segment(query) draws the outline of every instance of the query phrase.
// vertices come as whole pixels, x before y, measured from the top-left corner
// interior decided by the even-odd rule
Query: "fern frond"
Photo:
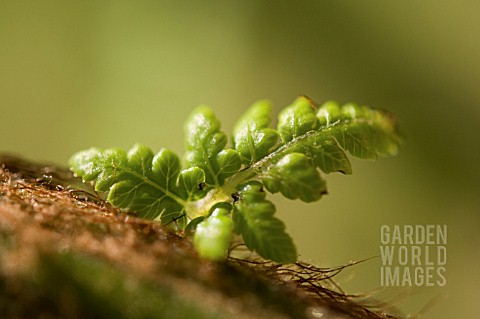
[[[381,156],[391,156],[397,153],[401,139],[396,128],[396,123],[390,113],[352,104],[340,105],[335,102],[328,102],[317,108],[308,97],[300,97],[280,112],[276,129],[270,127],[271,106],[268,101],[258,101],[243,115],[234,127],[232,148],[228,147],[227,135],[221,131],[220,122],[209,107],[201,106],[194,110],[185,124],[185,141],[186,151],[183,170],[178,156],[169,150],[163,149],[155,155],[150,149],[137,143],[128,153],[117,148],[105,149],[94,148],[76,153],[70,160],[71,170],[85,181],[95,182],[95,190],[107,193],[107,200],[114,205],[135,212],[141,217],[152,219],[160,219],[163,224],[170,224],[182,230],[187,226],[185,234],[193,234],[194,243],[200,255],[206,259],[219,260],[225,257],[233,235],[233,229],[242,236],[247,247],[263,257],[278,262],[293,262],[297,259],[295,245],[285,231],[285,225],[278,219],[274,217],[275,207],[266,197],[263,187],[273,193],[281,192],[286,198],[312,202],[318,200],[326,193],[326,183],[321,174],[335,172],[351,174],[352,168],[346,152],[363,159],[376,159]]]

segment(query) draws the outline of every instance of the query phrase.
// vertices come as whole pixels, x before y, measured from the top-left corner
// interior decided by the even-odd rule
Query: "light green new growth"
[[[96,191],[105,192],[110,203],[121,208],[134,212],[144,218],[155,219],[192,235],[194,244],[200,256],[213,260],[222,260],[227,256],[234,232],[242,236],[246,246],[263,257],[281,263],[289,263],[297,261],[297,252],[291,238],[285,231],[285,225],[274,216],[275,206],[266,199],[264,187],[271,193],[279,192],[288,198],[311,202],[318,200],[326,193],[326,184],[320,172],[329,173],[333,172],[352,173],[350,162],[345,152],[363,159],[375,159],[379,156],[396,155],[401,140],[397,131],[395,121],[389,113],[353,104],[340,105],[335,102],[328,102],[317,108],[307,97],[300,97],[279,114],[277,129],[270,128],[271,104],[267,101],[258,101],[240,118],[233,130],[232,146],[228,148],[228,138],[220,129],[220,123],[210,108],[201,106],[194,110],[185,125],[186,147],[183,169],[178,156],[169,150],[162,149],[156,155],[147,147],[137,144],[128,153],[118,148],[104,149],[93,148],[74,154],[69,162],[73,172],[82,177],[85,182],[94,181]]]

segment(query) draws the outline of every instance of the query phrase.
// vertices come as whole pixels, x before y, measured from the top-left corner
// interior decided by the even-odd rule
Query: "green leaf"
[[[243,163],[249,165],[261,159],[269,154],[279,146],[279,134],[273,129],[269,128],[270,120],[271,106],[269,102],[265,100],[257,102],[250,107],[239,120],[236,124],[233,131],[233,141],[234,147],[240,154]]]
[[[302,96],[298,98],[289,106],[282,111],[279,115],[278,130],[284,142],[289,142],[296,138],[300,137],[308,132],[316,129],[318,125],[318,120],[316,116],[315,109],[311,101],[307,98]]]
[[[286,197],[290,199],[295,199],[299,198],[306,202],[311,202],[320,199],[322,195],[326,193],[326,183],[321,177],[315,166],[306,155],[298,153],[292,153],[287,155],[274,165],[268,169],[263,178],[263,182],[268,190],[273,193],[280,192]]]
[[[401,139],[396,128],[396,122],[391,114],[385,111],[375,110],[364,106],[360,106],[350,103],[340,107],[337,103],[330,101],[321,106],[317,114],[321,125],[321,131],[334,137],[342,148],[349,151],[351,155],[364,159],[376,159],[380,156],[391,156],[397,154]]]
[[[203,197],[205,194],[201,192],[201,188],[203,188],[202,184],[205,183],[205,174],[203,170],[197,167],[192,167],[181,171],[178,178],[179,194],[181,194],[181,197],[192,201],[198,199],[198,197]]]
[[[328,173],[337,171],[347,174],[352,174],[351,165],[345,151],[357,157],[365,159],[375,159],[381,156],[389,156],[397,154],[401,139],[396,128],[396,123],[392,115],[386,112],[352,104],[340,106],[335,102],[330,101],[321,106],[317,111],[307,98],[301,97],[280,113],[278,128],[284,142],[279,148],[256,163],[251,167],[262,167],[261,175],[268,190],[272,192],[280,192],[288,198],[299,198],[304,201],[311,201],[318,200],[325,191],[325,184],[312,166],[320,168],[323,172]],[[302,154],[306,157],[288,157],[296,153]]]
[[[327,101],[320,107],[317,113],[317,116],[319,120],[320,126],[321,127],[327,127],[333,124],[342,119],[341,114],[342,116],[341,108],[339,104],[335,101]]]
[[[232,208],[230,204],[222,203],[228,205],[218,205],[212,208],[211,215],[198,223],[194,236],[194,244],[200,256],[200,257],[211,260],[222,260],[226,258],[233,236],[234,224],[231,215]]]
[[[270,128],[271,106],[268,101],[260,101],[252,105],[236,124],[233,131],[233,148],[227,148],[227,137],[221,130],[220,123],[210,108],[202,105],[193,111],[185,125],[186,169],[182,170],[178,156],[170,151],[163,149],[156,155],[147,147],[138,144],[128,152],[116,148],[106,149],[93,148],[75,154],[70,160],[71,169],[85,181],[94,181],[96,191],[106,192],[108,201],[116,206],[137,212],[139,216],[151,219],[159,218],[163,224],[170,224],[184,230],[187,220],[193,219],[183,234],[194,237],[194,243],[201,257],[217,260],[225,257],[232,239],[232,227],[243,236],[246,246],[263,257],[279,262],[294,262],[297,257],[295,247],[291,239],[285,232],[285,225],[274,216],[275,208],[272,203],[266,200],[263,186],[272,193],[280,192],[287,198],[310,202],[318,200],[326,191],[326,185],[320,173],[340,172],[351,175],[352,171],[347,152],[356,157],[367,159],[396,155],[401,141],[394,117],[389,113],[350,103],[342,106],[331,100],[318,108],[307,97],[299,97],[279,114],[277,129]],[[231,205],[234,201],[233,214]]]
[[[81,176],[84,182],[96,181],[95,189],[98,191],[107,191],[114,182],[115,169],[116,163],[123,163],[127,162],[127,155],[125,151],[117,148],[111,148],[104,151],[94,147],[84,151],[79,152],[73,155],[69,161],[70,168],[78,175]]]
[[[234,212],[233,217],[237,234],[241,234],[247,247],[252,251],[256,251],[261,256],[276,262],[283,263],[294,263],[297,259],[297,254],[295,246],[291,238],[285,231],[285,224],[274,216],[275,206],[269,201],[265,199],[266,195],[262,188],[262,184],[258,182],[253,181],[244,185],[239,188],[239,199],[234,205]]]
[[[214,167],[216,172],[217,180],[222,183],[227,178],[233,175],[239,171],[241,165],[241,161],[240,157],[236,151],[232,149],[223,150],[217,155]]]
[[[206,106],[198,106],[191,114],[185,125],[185,143],[186,147],[185,162],[187,167],[200,167],[205,173],[207,185],[221,186],[226,178],[236,173],[240,168],[241,164],[240,157],[237,152],[231,149],[224,150],[227,143],[227,138],[225,134],[220,131],[220,123],[210,108]]]
[[[163,148],[156,156],[148,147],[137,144],[128,153],[116,148],[103,150],[95,148],[80,152],[72,156],[70,164],[74,173],[82,177],[84,181],[95,181],[95,190],[109,193],[107,200],[115,206],[137,212],[140,217],[152,219],[160,217],[163,223],[169,223],[173,221],[183,229],[186,221],[184,208],[186,202],[195,192],[195,183],[198,191],[198,185],[203,182],[203,176],[199,168],[184,171],[180,173],[180,159],[172,152]]]
[[[333,136],[329,136],[322,134],[310,134],[301,141],[288,147],[288,152],[302,153],[312,160],[316,167],[320,168],[324,173],[339,172],[346,174],[352,174],[352,170],[350,162],[346,154],[338,144]]]

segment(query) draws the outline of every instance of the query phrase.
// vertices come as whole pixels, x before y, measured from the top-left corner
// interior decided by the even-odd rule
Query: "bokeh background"
[[[379,255],[380,225],[446,224],[448,228],[447,286],[439,288],[395,288],[376,292],[377,296],[399,307],[407,314],[422,314],[422,318],[473,318],[479,314],[480,215],[480,147],[478,129],[480,118],[480,2],[467,0],[405,1],[364,0],[360,1],[170,1],[150,0],[128,1],[6,1],[0,0],[0,151],[17,154],[31,159],[65,165],[71,153],[91,146],[128,148],[138,141],[157,150],[164,146],[183,154],[183,120],[196,105],[204,103],[214,108],[226,131],[230,131],[236,118],[255,100],[267,98],[273,101],[276,113],[300,94],[306,94],[319,103],[331,99],[389,109],[397,114],[406,140],[399,156],[374,162],[353,160],[353,176],[328,175],[329,195],[317,203],[307,205],[273,196],[280,216],[298,245],[302,259],[323,266],[334,266]],[[380,259],[376,258],[349,269],[336,279],[348,293],[372,292],[380,287]]]

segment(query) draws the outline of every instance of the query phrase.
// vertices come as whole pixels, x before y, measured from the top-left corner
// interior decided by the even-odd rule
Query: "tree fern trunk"
[[[278,265],[242,262],[231,259],[220,264],[199,260],[188,239],[182,238],[154,222],[139,219],[119,211],[102,200],[90,189],[78,181],[64,168],[39,165],[4,155],[0,160],[0,206],[0,313],[3,318],[384,318],[356,304],[347,297],[321,287],[311,290],[317,284],[306,286],[299,280],[283,280]]]

